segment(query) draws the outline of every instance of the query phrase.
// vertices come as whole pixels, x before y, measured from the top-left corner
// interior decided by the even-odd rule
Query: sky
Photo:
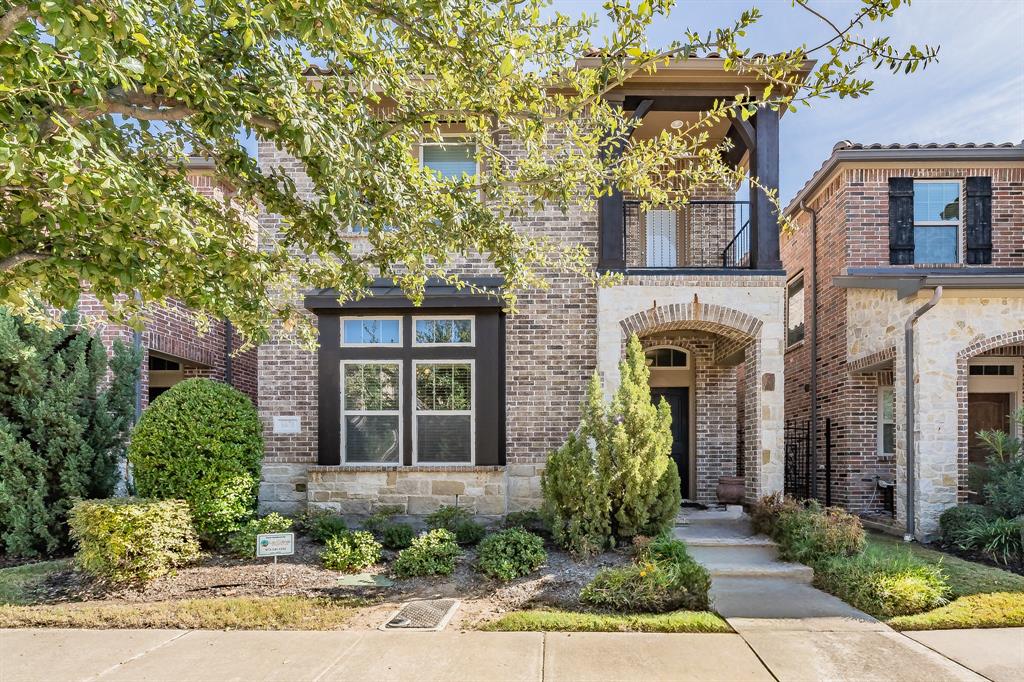
[[[886,70],[869,71],[877,87],[870,96],[856,100],[833,100],[816,102],[812,108],[784,115],[781,124],[780,196],[785,205],[831,153],[833,145],[844,138],[859,143],[994,142],[1021,142],[1024,138],[1024,0],[916,0],[883,24],[867,23],[863,35],[889,35],[897,46],[930,44],[939,46],[939,61],[911,75],[893,75]],[[756,5],[763,15],[745,39],[753,51],[776,52],[805,43],[817,44],[829,35],[827,27],[803,9],[793,7],[790,0],[677,0],[676,10],[653,26],[649,36],[652,45],[663,45],[681,37],[686,28],[708,29],[728,25],[744,10]],[[837,21],[852,17],[861,3],[842,0],[812,0],[813,6]],[[600,13],[601,0],[554,0],[554,8],[565,14]]]

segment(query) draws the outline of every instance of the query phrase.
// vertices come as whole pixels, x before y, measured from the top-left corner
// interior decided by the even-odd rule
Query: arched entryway
[[[646,361],[650,374],[651,397],[654,402],[665,400],[672,415],[672,444],[671,455],[679,470],[681,493],[684,499],[692,499],[695,491],[696,471],[696,462],[693,454],[696,450],[694,422],[695,422],[694,368],[693,353],[678,343],[666,342],[649,337],[643,340]]]

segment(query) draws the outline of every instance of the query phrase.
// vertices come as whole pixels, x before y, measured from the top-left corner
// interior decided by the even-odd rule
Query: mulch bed
[[[357,597],[366,602],[349,624],[350,628],[377,628],[404,600],[429,598],[457,598],[463,601],[449,628],[467,627],[512,611],[535,605],[570,609],[579,607],[578,593],[601,568],[626,564],[632,558],[629,549],[607,552],[591,560],[578,562],[562,551],[548,545],[548,563],[532,575],[507,583],[491,579],[473,570],[476,554],[474,548],[465,548],[452,576],[394,580],[392,587],[339,585],[342,573],[323,568],[319,560],[321,545],[299,535],[293,556],[279,558],[276,567],[271,559],[240,559],[217,553],[207,554],[201,561],[143,586],[114,587],[95,580],[73,567],[55,573],[37,587],[34,595],[39,603],[137,603],[217,597],[264,597],[294,595],[314,597]],[[388,566],[397,553],[384,550],[384,562],[368,569],[367,573],[391,577]]]
[[[975,550],[966,550],[954,545],[946,545],[936,542],[932,543],[923,544],[923,546],[936,551],[952,555],[965,560],[994,567],[1024,576],[1024,561],[1021,561],[1008,564],[999,563],[981,551]]]

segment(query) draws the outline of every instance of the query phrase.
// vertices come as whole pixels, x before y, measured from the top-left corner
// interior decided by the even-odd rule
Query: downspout
[[[914,493],[916,485],[915,469],[914,404],[914,324],[940,301],[943,291],[942,286],[937,286],[930,300],[914,312],[907,320],[904,327],[905,341],[906,445],[906,531],[904,537],[904,542],[912,542],[915,538],[915,497]]]
[[[810,495],[812,499],[817,499],[818,477],[817,423],[818,419],[818,370],[817,359],[818,347],[817,338],[818,326],[817,321],[818,299],[817,270],[817,211],[807,206],[802,200],[798,207],[810,215],[811,219],[810,265],[811,275],[811,309],[809,342],[810,362],[810,414],[811,430],[810,449],[812,474]]]

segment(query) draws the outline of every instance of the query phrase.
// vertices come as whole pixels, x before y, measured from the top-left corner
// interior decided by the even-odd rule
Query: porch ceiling
[[[753,337],[738,330],[723,327],[715,332],[704,330],[683,327],[678,329],[657,331],[640,337],[642,344],[646,347],[657,345],[676,345],[685,348],[688,342],[699,341],[710,342],[713,347],[713,365],[723,367],[730,367],[738,365],[744,359],[746,348],[753,342]]]

